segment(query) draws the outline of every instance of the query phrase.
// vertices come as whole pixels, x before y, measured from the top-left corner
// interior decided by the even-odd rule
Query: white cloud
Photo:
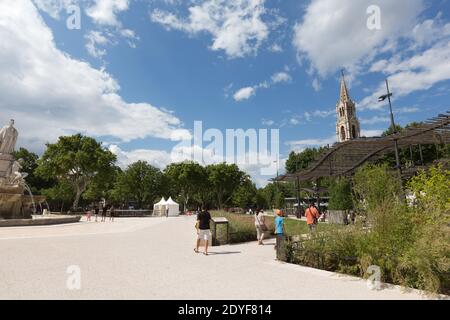
[[[312,83],[312,85],[315,91],[317,92],[321,90],[321,86],[320,81],[316,78],[315,78]]]
[[[295,25],[293,42],[300,56],[310,62],[312,69],[318,72],[321,76],[325,76],[344,67],[350,70],[357,68],[358,64],[364,64],[370,62],[378,53],[395,47],[395,42],[400,36],[409,35],[416,22],[417,17],[423,9],[423,0],[375,0],[343,0],[339,1],[331,0],[312,0],[306,9],[301,21]],[[368,16],[366,11],[369,6],[376,4],[381,8],[381,30],[368,30],[367,25]]]
[[[445,24],[441,18],[441,14],[437,14],[439,15],[433,19],[428,19],[418,24],[413,28],[411,36],[414,41],[413,47],[419,47],[433,44],[436,41],[438,41],[444,37],[450,36],[450,23]]]
[[[249,99],[251,96],[255,95],[256,90],[255,89],[254,87],[244,87],[237,91],[233,96],[234,100],[238,102]]]
[[[140,161],[145,161],[154,166],[162,170],[168,165],[170,164],[170,155],[168,152],[161,150],[139,149],[128,151],[122,150],[119,146],[115,145],[110,145],[109,150],[117,156],[118,163],[120,167],[125,168],[129,165],[135,162]]]
[[[387,117],[374,116],[370,118],[360,118],[360,123],[363,124],[372,125],[378,123],[389,123],[391,118]]]
[[[66,10],[70,5],[77,4],[79,0],[33,0],[33,1],[38,8],[43,11],[50,15],[51,17],[55,19],[59,19],[61,11]]]
[[[363,130],[365,129],[361,130],[361,136],[364,137],[377,137],[381,136],[384,131],[384,130],[377,129],[373,130]]]
[[[272,75],[270,81],[264,81],[256,85],[252,86],[245,87],[237,90],[233,96],[234,100],[238,102],[249,99],[256,94],[257,90],[262,89],[269,89],[273,85],[281,83],[286,83],[291,82],[292,78],[289,73],[285,72],[279,72]],[[288,71],[290,69],[284,68]]]
[[[169,29],[180,30],[192,35],[203,33],[210,33],[213,39],[211,49],[215,51],[224,50],[228,56],[232,58],[243,57],[249,55],[256,54],[262,42],[268,38],[269,32],[269,25],[262,20],[267,11],[264,6],[265,0],[205,0],[196,3],[189,7],[189,16],[186,18],[180,18],[172,13],[156,9],[151,12],[150,17],[153,22],[158,23]]]
[[[277,83],[288,82],[292,80],[291,76],[286,72],[280,72],[275,74],[271,77],[272,81],[275,85]]]
[[[56,140],[57,136],[79,132],[97,137],[108,136],[120,141],[129,141],[140,138],[151,137],[170,139],[175,131],[181,128],[181,121],[171,113],[147,103],[127,103],[118,93],[120,87],[116,80],[103,69],[95,69],[87,63],[74,59],[56,47],[52,32],[46,25],[31,1],[2,0],[0,4],[0,71],[0,107],[2,111],[0,121],[4,122],[10,118],[15,118],[20,134],[19,138],[22,145],[31,146],[35,151],[38,144],[42,149],[44,142]]]
[[[271,127],[272,126],[276,123],[274,122],[276,121],[267,119],[262,119],[261,122],[262,125]]]
[[[279,53],[283,52],[283,48],[278,44],[274,44],[269,47],[269,51],[270,51],[274,53]]]
[[[129,0],[94,0],[94,4],[86,9],[86,14],[96,23],[101,25],[121,27],[120,21],[118,20],[117,15],[122,12],[128,10],[129,6]]]
[[[333,145],[336,141],[336,136],[334,135],[329,137],[321,139],[305,139],[292,141],[288,141],[286,144],[289,146],[292,151],[300,152],[309,147],[320,147],[329,145]]]
[[[90,31],[89,33],[85,35],[86,43],[86,48],[89,54],[96,58],[100,58],[106,54],[106,50],[104,49],[99,49],[98,46],[104,46],[110,43],[109,39],[102,34],[104,33],[97,31]]]
[[[429,89],[440,82],[450,79],[450,43],[446,37],[422,53],[418,53],[412,56],[401,59],[397,56],[392,58],[384,63],[383,72],[389,76],[389,82],[391,89],[394,93],[394,99],[404,96],[416,91]],[[362,99],[358,105],[360,108],[377,109],[383,108],[386,104],[377,102],[377,98],[387,92],[384,81],[372,94]]]
[[[296,125],[300,124],[300,119],[297,117],[293,117],[289,119],[289,122],[290,124],[295,126]]]

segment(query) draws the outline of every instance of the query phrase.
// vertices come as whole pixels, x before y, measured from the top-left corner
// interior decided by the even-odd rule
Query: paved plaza
[[[376,291],[368,289],[366,282],[359,279],[299,266],[281,263],[275,260],[273,245],[259,246],[253,243],[212,247],[209,256],[193,253],[195,238],[194,217],[173,218],[137,218],[117,219],[114,223],[84,222],[68,225],[33,227],[0,228],[0,299],[234,299],[380,299],[419,299],[423,298],[415,289],[405,292],[396,287]],[[81,273],[81,290],[69,290],[66,283],[69,276],[67,268],[73,265],[79,266]],[[273,240],[268,240],[267,244],[273,244]]]

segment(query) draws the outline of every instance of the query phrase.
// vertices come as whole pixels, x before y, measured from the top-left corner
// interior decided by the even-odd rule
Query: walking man
[[[314,232],[317,224],[318,223],[319,213],[313,202],[311,202],[308,209],[306,210],[305,215],[307,220],[307,224],[309,228],[310,233]]]
[[[97,222],[98,218],[99,211],[99,207],[96,205],[94,210],[95,216],[95,222]]]
[[[113,222],[114,222],[115,210],[114,205],[111,205],[110,210],[110,221]]]
[[[196,225],[197,233],[197,237],[196,248],[193,250],[197,253],[199,253],[200,240],[204,240],[205,242],[205,250],[204,254],[208,256],[208,246],[210,239],[211,235],[210,228],[211,215],[205,207],[203,207],[201,212],[197,215],[197,221]]]
[[[107,206],[105,205],[103,205],[102,210],[102,218],[101,222],[106,222],[107,208]]]

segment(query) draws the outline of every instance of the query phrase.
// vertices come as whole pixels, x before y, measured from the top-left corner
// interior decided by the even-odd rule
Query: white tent
[[[168,207],[169,211],[168,215],[171,216],[179,216],[180,212],[179,208],[179,204],[177,203],[170,197],[166,202],[166,210]]]
[[[165,215],[166,207],[166,201],[164,197],[157,203],[155,205],[154,203],[153,214],[154,215],[160,216]]]

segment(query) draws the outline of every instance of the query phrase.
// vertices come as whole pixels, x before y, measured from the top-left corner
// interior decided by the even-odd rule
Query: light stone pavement
[[[0,299],[230,299],[234,300],[245,299],[284,299],[422,299],[422,295],[413,289],[405,292],[397,287],[376,291],[368,289],[366,282],[362,280],[276,261],[273,245],[257,246],[255,242],[211,248],[209,256],[193,253],[195,238],[194,217],[183,217],[173,218],[125,218],[106,223],[84,222],[68,225],[33,227],[0,228]],[[66,269],[71,265],[78,265],[81,271],[81,290],[68,290],[66,283],[69,276]],[[268,240],[267,244],[274,244],[273,240]]]

